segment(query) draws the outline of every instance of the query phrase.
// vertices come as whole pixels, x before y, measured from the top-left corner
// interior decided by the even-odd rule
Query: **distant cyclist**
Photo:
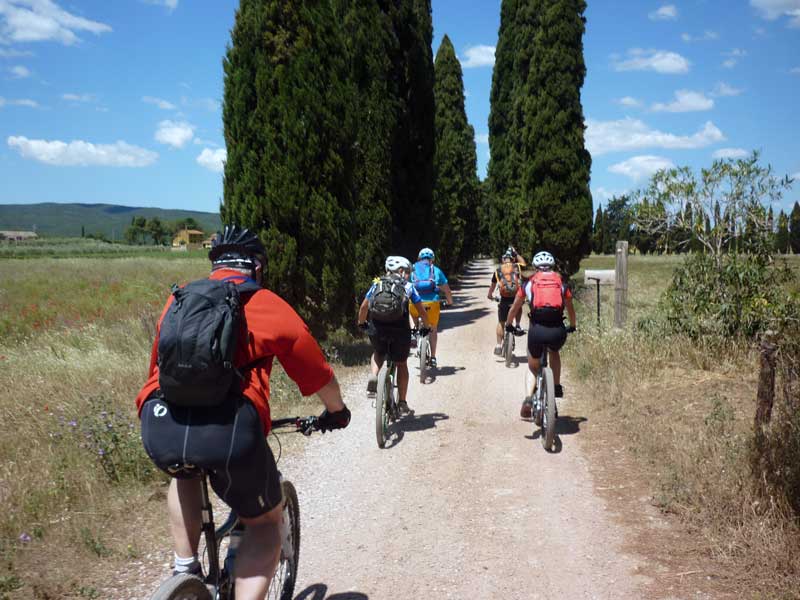
[[[431,248],[423,248],[418,255],[418,259],[413,268],[411,281],[419,293],[427,311],[431,329],[430,341],[431,359],[431,368],[437,368],[436,354],[438,337],[437,330],[440,317],[440,292],[444,293],[448,305],[452,306],[453,302],[452,294],[446,276],[435,264],[435,254]],[[412,305],[410,309],[411,317],[416,321],[418,314],[416,307]]]
[[[167,495],[167,507],[175,554],[174,573],[202,574],[198,548],[201,531],[201,484],[196,467],[207,469],[212,489],[234,510],[246,526],[234,569],[236,597],[244,599],[264,598],[280,557],[280,527],[283,509],[279,472],[265,437],[270,428],[270,378],[275,357],[303,395],[317,394],[326,408],[319,421],[323,431],[347,427],[351,416],[342,399],[339,385],[318,344],[294,309],[277,295],[261,287],[267,252],[255,232],[226,224],[223,234],[218,234],[209,253],[211,273],[208,277],[174,289],[158,321],[147,380],[136,398],[144,447],[153,462],[172,477]]]
[[[498,322],[496,328],[496,345],[494,349],[494,354],[499,356],[502,352],[502,341],[504,333],[504,326],[509,312],[521,283],[521,274],[520,265],[525,265],[524,258],[520,264],[520,257],[517,256],[513,247],[509,247],[501,258],[501,265],[493,274],[487,296],[490,300],[494,299],[495,289],[499,291]],[[516,336],[524,333],[519,326],[521,316],[521,310],[517,316]]]
[[[560,275],[553,270],[555,263],[554,257],[548,252],[539,252],[534,257],[533,262],[536,272],[531,276],[526,284],[518,289],[516,297],[506,320],[506,331],[514,331],[512,324],[514,316],[521,310],[526,298],[531,308],[531,324],[528,334],[528,366],[533,375],[538,375],[541,355],[545,347],[549,352],[549,365],[553,372],[556,398],[563,398],[563,388],[560,383],[561,365],[559,352],[566,340],[567,333],[576,330],[576,315],[572,301],[572,291],[564,284]],[[532,397],[527,397],[523,403],[520,413],[521,418],[530,418],[532,413]],[[564,309],[566,309],[570,323],[569,327],[564,327]]]
[[[367,331],[374,350],[372,358],[372,375],[368,382],[368,391],[374,393],[377,388],[377,377],[379,370],[387,356],[397,364],[397,372],[399,399],[398,406],[401,413],[406,414],[412,413],[407,402],[407,393],[409,378],[407,360],[410,353],[411,335],[409,320],[409,304],[421,315],[424,327],[429,328],[428,314],[418,292],[408,280],[411,272],[411,264],[408,259],[398,256],[388,256],[385,263],[385,276],[378,279],[370,288],[359,309],[358,318],[358,325]]]

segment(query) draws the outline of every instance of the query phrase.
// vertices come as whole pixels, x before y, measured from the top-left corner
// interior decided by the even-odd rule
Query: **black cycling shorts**
[[[241,396],[215,407],[182,407],[171,405],[162,400],[157,390],[144,404],[141,413],[141,432],[145,450],[156,465],[170,476],[180,478],[195,477],[197,473],[181,471],[178,467],[193,465],[207,470],[212,488],[219,497],[242,517],[251,518],[259,516],[278,506],[282,500],[280,478],[272,452],[266,442],[262,424],[256,409],[250,401]]]
[[[388,355],[389,359],[395,362],[405,362],[409,358],[411,343],[411,336],[410,329],[406,328],[401,328],[381,327],[376,325],[369,337],[373,347],[373,349],[380,359],[379,362]]]
[[[510,309],[514,302],[514,297],[506,298],[501,296],[498,307],[498,321],[501,323],[506,323]]]
[[[555,325],[548,325],[537,323],[532,323],[528,332],[528,350],[531,356],[535,358],[540,357],[545,347],[553,351],[559,351],[563,346],[567,337],[566,327],[562,323]]]

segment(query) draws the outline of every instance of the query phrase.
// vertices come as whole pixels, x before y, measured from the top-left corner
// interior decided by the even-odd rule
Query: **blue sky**
[[[222,61],[237,3],[232,0],[0,0],[0,203],[92,202],[216,211],[222,195],[221,167],[224,156],[220,103],[222,96]],[[800,144],[795,123],[800,89],[800,0],[679,0],[666,2],[589,0],[584,45],[588,72],[582,96],[587,126],[587,145],[593,155],[592,190],[595,203],[641,186],[656,168],[672,165],[706,166],[717,156],[737,156],[756,148],[778,173],[800,176]],[[468,114],[478,141],[479,175],[483,178],[488,160],[487,126],[494,46],[499,25],[499,0],[433,0],[434,53],[444,33],[449,35],[463,64]],[[784,202],[784,207],[800,199],[800,180]]]

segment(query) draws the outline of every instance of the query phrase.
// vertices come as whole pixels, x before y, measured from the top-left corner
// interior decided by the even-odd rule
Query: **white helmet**
[[[435,255],[433,250],[427,247],[419,250],[418,259],[428,259],[433,260],[435,259]]]
[[[546,251],[543,251],[538,253],[534,256],[533,261],[534,266],[538,269],[542,269],[551,268],[555,265],[555,260],[552,254]]]
[[[400,256],[388,256],[385,262],[385,268],[387,272],[394,272],[400,269],[405,269],[410,272],[411,268],[411,264],[409,260],[404,257]]]

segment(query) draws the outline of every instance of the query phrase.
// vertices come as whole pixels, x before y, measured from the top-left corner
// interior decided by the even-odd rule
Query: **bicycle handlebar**
[[[293,417],[271,420],[271,429],[294,427],[296,432],[300,432],[309,437],[313,431],[319,431],[318,416],[309,416],[307,417]]]

